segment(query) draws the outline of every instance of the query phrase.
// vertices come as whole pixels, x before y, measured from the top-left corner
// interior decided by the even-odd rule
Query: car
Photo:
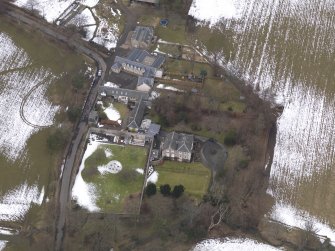
[[[102,76],[102,70],[100,70],[102,69],[98,70],[97,76],[100,77]]]

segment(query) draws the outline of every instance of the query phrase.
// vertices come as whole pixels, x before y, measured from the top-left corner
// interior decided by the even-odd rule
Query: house
[[[165,56],[162,54],[151,54],[145,50],[140,49],[136,48],[131,51],[127,57],[116,56],[113,66],[111,68],[112,72],[119,73],[122,71],[135,75],[149,78],[160,77],[163,72],[161,67],[165,61]]]
[[[154,84],[154,79],[152,78],[142,77],[138,77],[138,80],[136,90],[144,92],[149,92],[152,88]]]
[[[191,160],[194,141],[194,139],[193,135],[181,133],[174,132],[170,132],[166,137],[161,146],[162,150],[162,156],[165,158],[180,161],[190,162]]]
[[[105,96],[112,97],[120,102],[127,104],[129,101],[136,102],[143,98],[143,100],[148,100],[149,96],[149,92],[144,92],[142,91],[125,89],[117,87],[109,86],[104,85],[104,86],[99,87],[100,95],[104,94]]]
[[[128,125],[127,127],[129,131],[136,132],[140,129],[141,123],[143,119],[146,107],[146,105],[142,98],[136,103],[136,104],[129,117],[128,121]]]
[[[149,48],[152,44],[154,40],[154,31],[152,27],[141,26],[137,26],[131,36],[131,46],[135,48],[140,48],[145,49]]]

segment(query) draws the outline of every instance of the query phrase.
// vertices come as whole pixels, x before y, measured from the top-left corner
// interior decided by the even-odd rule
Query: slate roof
[[[129,117],[128,124],[128,128],[140,128],[142,120],[143,119],[146,106],[144,102],[142,96],[141,99],[137,102],[135,107],[132,111]]]
[[[148,130],[147,135],[151,137],[153,137],[159,133],[161,126],[159,124],[151,123]]]
[[[126,58],[122,57],[116,56],[114,63],[112,67],[113,68],[117,69],[121,67],[123,63],[131,65],[145,70],[143,76],[148,77],[154,77],[156,72],[162,65],[165,61],[165,57],[163,54],[159,54],[155,55],[151,54],[145,50],[134,48],[129,54]]]
[[[133,31],[132,39],[142,42],[143,41],[149,45],[153,37],[154,33],[153,28],[151,27],[141,26],[137,26],[135,29],[134,33]]]
[[[154,78],[142,77],[141,76],[139,77],[138,78],[137,86],[139,86],[143,84],[145,84],[151,87],[153,87],[154,83]]]
[[[163,144],[163,150],[171,149],[177,151],[182,152],[186,152],[190,153],[192,152],[194,139],[193,135],[181,133],[171,132],[166,137]]]

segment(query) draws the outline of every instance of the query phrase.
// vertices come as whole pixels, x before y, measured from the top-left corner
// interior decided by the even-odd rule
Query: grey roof
[[[151,123],[149,127],[148,132],[147,131],[148,136],[153,137],[159,133],[161,126],[159,124]]]
[[[99,89],[100,93],[103,92],[105,92],[107,96],[114,96],[116,97],[121,96],[125,96],[129,98],[133,98],[139,100],[142,98],[145,100],[149,98],[149,93],[136,90],[125,89],[121,88],[105,86],[100,86]]]
[[[113,69],[111,70],[115,69],[120,70],[121,68],[121,64],[119,62],[115,62],[112,66],[111,68]]]
[[[98,112],[93,110],[93,112],[92,110],[89,114],[89,116],[88,120],[92,122],[96,122],[98,119]]]
[[[154,83],[154,78],[142,77],[141,76],[139,77],[138,78],[137,86],[139,86],[143,84],[147,84],[148,86],[153,87]]]
[[[142,120],[143,119],[146,106],[142,98],[136,103],[136,104],[135,108],[134,108],[129,117],[128,126],[128,127],[133,128],[140,128]]]
[[[141,26],[137,26],[132,36],[132,39],[142,42],[143,41],[149,45],[153,37],[154,32],[152,27]]]
[[[163,54],[157,53],[156,55],[152,54],[151,55],[148,51],[137,48],[134,48],[129,54],[127,57],[128,60],[141,63],[145,65],[150,66],[155,68],[159,68],[163,64],[165,60],[165,56]]]
[[[123,63],[131,65],[140,68],[144,69],[145,71],[143,75],[147,77],[154,77],[156,72],[162,65],[165,61],[165,56],[161,54],[159,54],[155,55],[151,54],[145,50],[134,48],[126,58],[122,57],[116,56],[113,67],[118,67],[118,66],[123,64]]]
[[[194,139],[193,135],[181,133],[172,132],[167,135],[163,144],[163,150],[170,149],[171,149],[176,151],[192,153]]]

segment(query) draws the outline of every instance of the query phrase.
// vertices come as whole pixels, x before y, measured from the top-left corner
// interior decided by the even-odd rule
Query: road
[[[95,102],[98,92],[98,86],[101,85],[106,74],[107,66],[103,58],[95,49],[90,46],[90,44],[83,41],[78,37],[67,34],[62,30],[50,24],[43,20],[35,18],[24,11],[8,3],[6,5],[7,9],[6,16],[17,22],[21,22],[28,25],[52,38],[67,44],[78,52],[86,55],[94,60],[102,71],[101,77],[99,79],[95,79],[92,85],[86,100],[82,113],[80,121],[77,125],[72,138],[65,160],[63,172],[60,182],[60,187],[58,197],[58,202],[56,227],[55,250],[62,250],[62,246],[64,234],[64,228],[66,221],[66,216],[69,203],[71,199],[70,194],[70,190],[71,176],[79,144],[86,133],[87,129],[87,118]]]

